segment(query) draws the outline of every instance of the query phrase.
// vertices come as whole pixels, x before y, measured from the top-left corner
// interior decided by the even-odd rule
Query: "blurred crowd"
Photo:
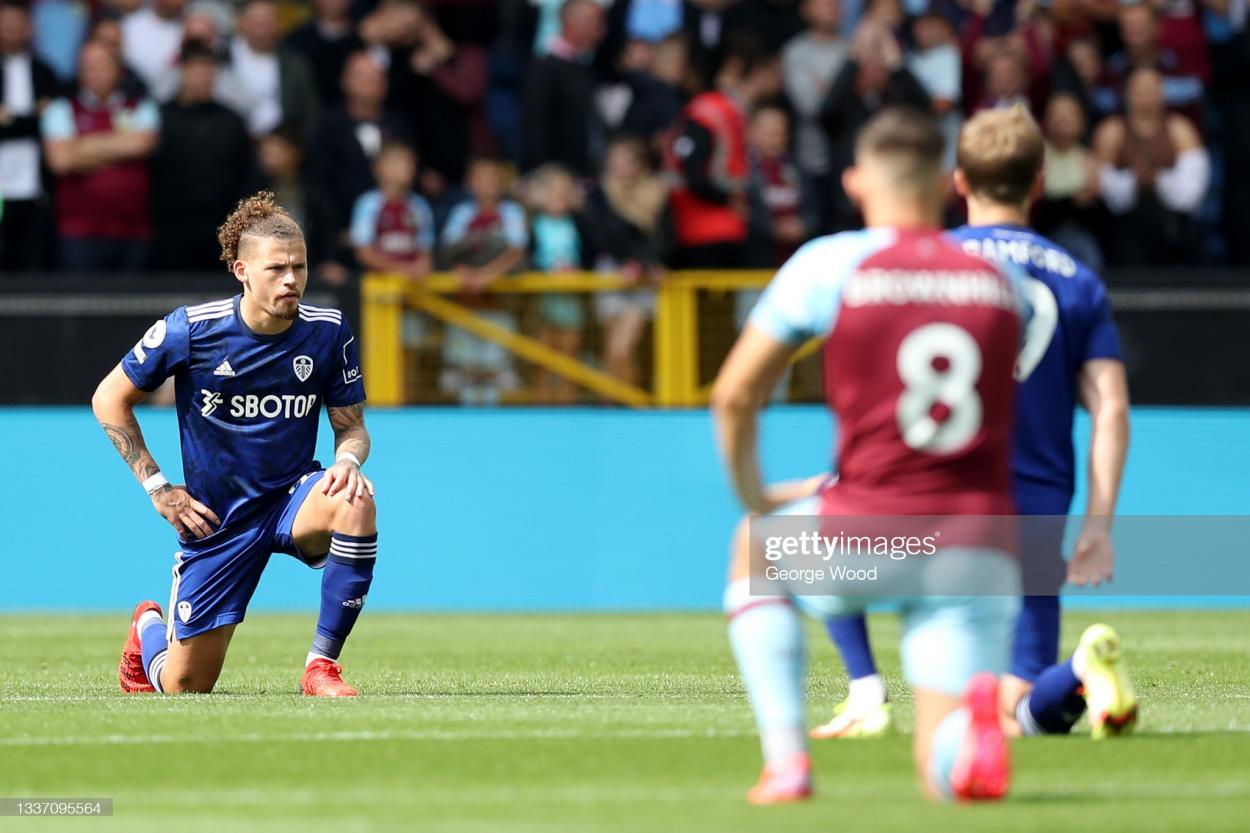
[[[625,275],[637,288],[593,299],[557,294],[541,299],[541,333],[549,346],[575,355],[589,314],[604,325],[604,364],[617,378],[634,381],[637,343],[667,268],[774,267],[806,239],[860,223],[839,182],[859,127],[880,108],[898,103],[932,111],[953,139],[963,118],[978,109],[1023,104],[1047,133],[1046,184],[1034,216],[1038,226],[1093,266],[1250,263],[1250,33],[1246,0],[310,0],[0,0],[0,267],[5,272],[187,271],[220,268],[214,230],[239,198],[261,188],[271,189],[308,229],[313,273],[329,285],[344,285],[369,268],[420,277],[434,269],[456,270],[474,308],[510,328],[515,317],[479,292],[496,277],[518,269],[602,271]],[[448,386],[473,387],[461,369],[501,364],[487,345],[468,336],[443,342]],[[552,378],[549,397],[573,396]]]

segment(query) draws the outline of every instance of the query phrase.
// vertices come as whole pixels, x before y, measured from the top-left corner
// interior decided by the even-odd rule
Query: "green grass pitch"
[[[351,701],[307,701],[293,694],[314,617],[257,615],[240,627],[216,694],[184,697],[124,696],[117,689],[115,667],[127,616],[0,616],[0,796],[113,797],[113,818],[68,820],[0,818],[0,831],[50,830],[133,831],[570,831],[824,831],[960,831],[1250,831],[1250,612],[1111,613],[1104,618],[1121,631],[1143,701],[1142,730],[1130,738],[1095,744],[1082,735],[1014,742],[1015,781],[1010,799],[998,805],[934,806],[919,798],[903,734],[880,741],[825,742],[814,747],[817,799],[802,806],[751,808],[742,800],[760,765],[750,715],[726,643],[722,618],[714,615],[541,615],[529,616],[365,615],[344,659],[348,676],[366,695]],[[833,651],[811,626],[813,718],[824,718],[845,687]],[[906,732],[911,709],[899,680],[894,619],[876,615],[872,631]],[[1065,651],[1094,617],[1074,612],[1065,622]]]

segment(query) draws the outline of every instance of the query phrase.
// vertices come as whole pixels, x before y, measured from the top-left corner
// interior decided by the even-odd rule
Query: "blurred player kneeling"
[[[713,405],[721,448],[735,488],[748,513],[820,520],[874,516],[1014,516],[1009,471],[1014,389],[1013,368],[1020,337],[1022,302],[1013,276],[965,252],[942,235],[939,222],[947,191],[942,170],[944,143],[936,123],[917,112],[890,109],[870,121],[857,141],[855,163],[842,177],[846,192],[861,206],[867,229],[813,240],[783,265],[753,312],[714,385]],[[1005,549],[944,544],[938,552],[976,564],[971,574],[1003,574],[1002,593],[900,594],[903,669],[916,694],[915,761],[928,794],[969,799],[994,799],[1006,793],[1010,775],[1008,752],[997,714],[997,676],[1005,672],[1019,600],[1018,565]],[[734,541],[725,603],[730,639],[757,720],[765,761],[764,771],[748,800],[761,804],[798,800],[811,794],[803,699],[803,638],[795,603],[812,599],[789,584],[768,582],[751,555],[753,544],[745,523]],[[756,414],[798,348],[813,337],[824,337],[828,401],[839,417],[839,477],[816,488],[765,489],[756,450]],[[823,613],[862,609],[866,598],[824,597]]]

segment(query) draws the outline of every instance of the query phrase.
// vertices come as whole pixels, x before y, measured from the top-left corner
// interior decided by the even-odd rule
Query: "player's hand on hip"
[[[1114,548],[1109,531],[1101,530],[1084,530],[1078,540],[1072,556],[1068,564],[1067,582],[1079,586],[1098,586],[1113,579]]]
[[[370,480],[364,476],[359,467],[353,462],[349,460],[342,460],[337,462],[327,470],[323,480],[322,493],[329,497],[333,497],[341,492],[349,503],[360,497],[374,495],[374,487]]]
[[[151,494],[152,502],[158,513],[168,521],[183,539],[200,539],[212,534],[221,522],[217,515],[208,507],[191,496],[183,486],[167,485]]]

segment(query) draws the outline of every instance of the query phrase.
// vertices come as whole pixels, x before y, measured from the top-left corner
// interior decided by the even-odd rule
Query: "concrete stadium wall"
[[[369,413],[375,449],[366,469],[377,485],[380,511],[380,558],[369,604],[373,610],[716,610],[722,587],[727,539],[737,514],[715,454],[710,421],[706,412],[634,412],[611,409],[537,410],[409,409]],[[0,610],[118,610],[148,596],[165,603],[176,539],[127,474],[86,408],[0,408],[0,433],[7,445],[0,474]],[[1134,412],[1133,443],[1121,508],[1125,514],[1248,514],[1250,504],[1250,409],[1139,408]],[[826,469],[831,453],[831,419],[821,407],[774,408],[765,418],[763,444],[767,473],[771,479],[805,476]],[[285,556],[273,557],[252,610],[316,609],[318,575]],[[173,411],[152,409],[139,415],[150,445],[172,479],[178,468],[178,441]],[[322,461],[331,458],[328,427],[322,433]],[[1076,436],[1084,438],[1088,425],[1082,418]]]

